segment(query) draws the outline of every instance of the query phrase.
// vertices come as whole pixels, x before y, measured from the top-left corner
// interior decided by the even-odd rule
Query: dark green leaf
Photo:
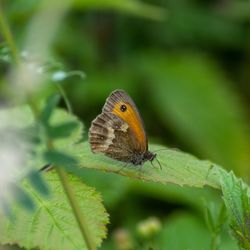
[[[41,118],[40,118],[42,122],[43,123],[47,125],[54,109],[55,109],[58,104],[60,99],[60,95],[58,94],[54,94],[56,95],[53,95],[49,97],[45,106],[44,109],[41,114]]]
[[[186,249],[195,250],[208,250],[210,243],[210,236],[209,232],[202,223],[197,217],[187,214],[176,214],[166,221],[166,222],[162,232],[160,236],[160,246],[164,249],[169,249],[182,250]]]
[[[11,52],[9,48],[6,43],[1,43],[0,46],[0,60],[6,62],[6,63],[10,63],[12,60],[11,56]]]
[[[44,157],[47,162],[59,167],[61,166],[66,168],[69,167],[75,166],[77,164],[77,160],[73,157],[62,152],[57,151],[53,150],[54,151],[47,151],[44,153]]]
[[[19,203],[25,208],[30,211],[34,211],[35,207],[35,205],[31,196],[20,186],[14,184],[13,183],[11,187],[15,195],[16,199],[18,203]]]
[[[234,241],[230,238],[228,234],[221,235],[222,241],[218,240],[219,243],[216,249],[211,240],[210,233],[203,223],[203,221],[198,219],[197,217],[191,214],[180,212],[182,213],[177,213],[173,215],[167,220],[166,220],[159,238],[160,244],[160,249],[187,250],[209,250],[213,249],[224,250],[238,250],[238,248]]]
[[[74,5],[80,9],[108,9],[120,11],[129,13],[135,15],[160,21],[165,19],[167,11],[164,8],[157,6],[145,3],[141,1],[137,0],[125,0],[127,1],[119,0],[114,1],[104,0],[75,0]]]
[[[75,129],[77,128],[78,124],[76,121],[70,121],[68,122],[54,126],[50,126],[48,129],[48,131],[50,138],[55,139],[60,138],[64,138],[70,136]]]
[[[36,190],[40,193],[45,196],[49,195],[50,191],[46,183],[42,177],[41,173],[36,170],[34,170],[30,172],[27,178]]]

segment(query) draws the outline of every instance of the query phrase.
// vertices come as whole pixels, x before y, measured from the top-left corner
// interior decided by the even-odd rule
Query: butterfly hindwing
[[[133,154],[134,142],[131,138],[132,134],[127,123],[117,116],[112,113],[105,112],[97,116],[95,120],[93,120],[90,130],[89,135],[89,139],[91,147],[91,150],[95,153],[101,152],[115,159],[126,162],[130,160]]]

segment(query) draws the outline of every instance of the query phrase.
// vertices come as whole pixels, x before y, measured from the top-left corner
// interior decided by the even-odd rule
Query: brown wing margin
[[[136,111],[138,114],[139,116],[139,113],[137,109],[135,104],[132,99],[124,90],[118,89],[119,90],[114,90],[109,96],[106,100],[106,101],[103,107],[102,112],[112,112],[114,108],[116,103],[120,102],[124,102],[132,104],[136,109]]]
[[[105,152],[111,143],[113,138],[112,131],[109,127],[109,121],[113,118],[111,113],[103,113],[99,115],[92,121],[91,126],[89,130],[89,144],[90,142],[92,152],[96,153],[97,152]]]

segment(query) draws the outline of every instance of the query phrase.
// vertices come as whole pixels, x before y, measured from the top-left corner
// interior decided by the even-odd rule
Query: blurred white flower
[[[12,71],[10,82],[14,84],[13,88],[15,88],[12,90],[20,91],[17,93],[25,95],[23,96],[25,97],[27,93],[31,93],[40,89],[44,75],[40,73],[40,70],[38,70],[40,67],[40,63],[35,61],[31,61],[33,62],[22,62],[16,69]]]
[[[0,131],[0,136],[1,140],[0,147],[0,206],[4,206],[10,202],[13,198],[15,194],[15,188],[18,184],[24,174],[27,173],[27,169],[26,165],[27,161],[27,157],[29,150],[28,143],[23,140],[16,131],[10,129],[10,128],[5,129],[1,128]]]
[[[22,50],[20,54],[21,58],[25,59],[25,60],[29,59],[30,55],[30,53],[26,50]]]

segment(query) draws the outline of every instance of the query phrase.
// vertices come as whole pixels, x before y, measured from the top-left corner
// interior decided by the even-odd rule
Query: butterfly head
[[[156,154],[149,151],[145,151],[147,152],[141,154],[141,153],[138,154],[134,153],[133,155],[132,164],[137,165],[141,165],[147,161],[153,162],[152,161],[156,158]]]

